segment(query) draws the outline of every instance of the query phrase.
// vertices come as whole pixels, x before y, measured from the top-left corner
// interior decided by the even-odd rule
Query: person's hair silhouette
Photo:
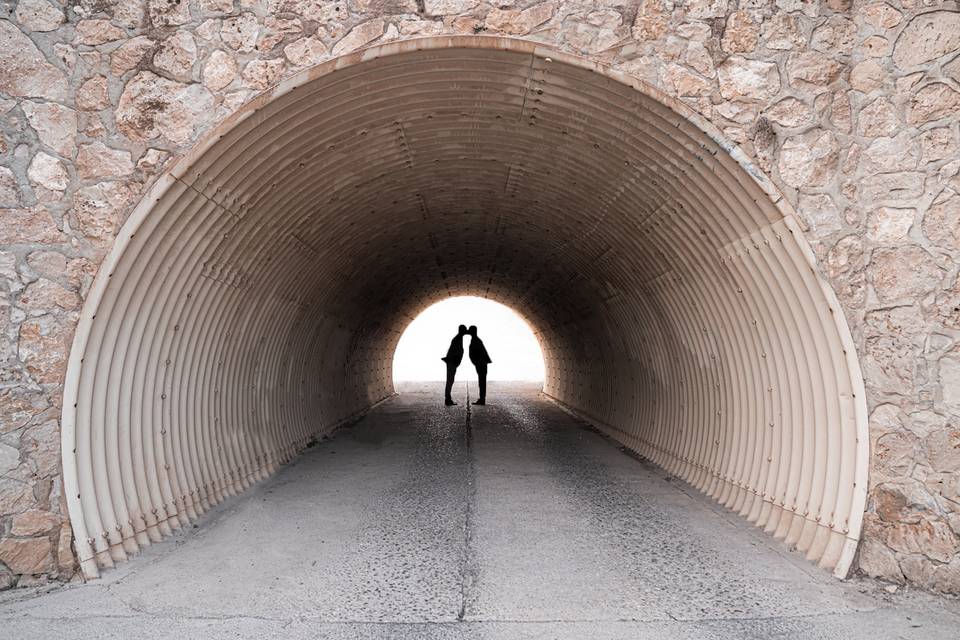
[[[478,377],[479,395],[478,399],[473,403],[476,405],[485,405],[487,369],[488,364],[492,362],[481,339],[477,335],[477,326],[471,326],[468,331],[471,336],[471,341],[469,347],[469,357],[476,369]]]
[[[464,354],[462,339],[468,332],[466,326],[461,324],[458,328],[458,332],[451,342],[447,354],[442,359],[446,364],[445,404],[448,406],[456,405],[451,396],[452,388],[454,382],[456,370],[461,362]]]

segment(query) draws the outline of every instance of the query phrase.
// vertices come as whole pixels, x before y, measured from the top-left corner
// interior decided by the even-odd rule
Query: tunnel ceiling
[[[521,43],[488,37],[413,41],[324,65],[292,79],[224,125],[157,185],[125,225],[85,307],[71,359],[64,416],[65,476],[81,562],[88,576],[161,537],[269,473],[315,438],[392,393],[392,354],[403,329],[420,310],[446,296],[481,295],[513,307],[531,322],[542,343],[547,373],[545,392],[623,442],[840,574],[846,571],[856,547],[865,491],[866,442],[860,377],[841,312],[785,208],[762,177],[753,178],[720,143],[650,90],[579,61]],[[435,358],[440,358],[450,336],[438,336]]]

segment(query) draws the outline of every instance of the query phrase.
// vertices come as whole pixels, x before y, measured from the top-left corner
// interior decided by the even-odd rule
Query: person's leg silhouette
[[[473,404],[480,405],[485,405],[487,370],[487,364],[482,365],[477,365],[476,368],[478,377],[479,397]]]
[[[464,354],[462,343],[463,336],[467,335],[467,327],[464,325],[459,325],[457,333],[451,341],[447,354],[441,359],[445,362],[447,371],[445,390],[445,404],[448,406],[457,404],[453,400],[451,394],[457,368],[461,362]]]
[[[457,365],[453,365],[447,362],[446,367],[445,403],[447,406],[456,405],[451,396],[453,386],[455,378],[455,374],[457,369]]]

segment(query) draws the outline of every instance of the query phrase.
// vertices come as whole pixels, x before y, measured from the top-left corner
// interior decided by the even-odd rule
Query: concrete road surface
[[[466,409],[466,385],[458,385],[459,407],[443,407],[441,385],[408,385],[358,423],[317,445],[248,494],[215,508],[198,524],[90,583],[0,594],[0,636],[13,639],[286,638],[666,639],[675,638],[885,638],[960,639],[959,602],[918,593],[890,593],[872,581],[840,582],[651,464],[635,459],[539,395],[536,385],[491,383],[488,406]]]

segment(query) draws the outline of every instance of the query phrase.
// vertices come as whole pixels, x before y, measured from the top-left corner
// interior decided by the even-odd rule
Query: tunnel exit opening
[[[194,520],[207,509],[269,475],[319,435],[359,416],[393,392],[393,355],[402,329],[418,311],[448,296],[480,295],[515,309],[537,327],[545,369],[543,392],[610,435],[839,575],[845,575],[858,545],[867,484],[866,408],[859,365],[842,309],[815,262],[786,198],[730,141],[688,107],[627,75],[531,42],[478,36],[429,38],[382,45],[317,66],[262,94],[214,130],[157,181],[123,226],[86,299],[71,351],[63,402],[62,437],[65,492],[83,572],[90,577]]]
[[[439,381],[444,379],[445,367],[439,358],[444,354],[459,325],[476,326],[480,336],[493,361],[489,367],[487,379],[491,381],[509,381],[544,382],[544,362],[539,340],[535,332],[523,318],[507,306],[477,296],[457,296],[436,303],[419,313],[404,330],[397,344],[393,360],[393,380],[395,384],[416,381]],[[470,336],[461,339],[465,354],[464,359],[457,372],[457,381],[477,381],[477,373],[469,358]]]

